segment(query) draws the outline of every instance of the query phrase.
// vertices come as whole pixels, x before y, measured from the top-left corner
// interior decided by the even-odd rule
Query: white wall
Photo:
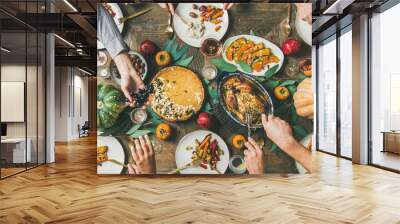
[[[55,141],[67,141],[77,139],[79,136],[78,129],[78,125],[83,125],[88,119],[88,78],[82,75],[85,75],[75,68],[69,67],[56,67],[55,98]]]

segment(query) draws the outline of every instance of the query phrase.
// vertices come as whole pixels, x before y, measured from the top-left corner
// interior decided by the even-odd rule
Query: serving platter
[[[202,41],[205,37],[212,37],[216,39],[221,40],[226,33],[228,29],[229,25],[229,18],[228,13],[225,9],[223,15],[221,18],[222,22],[219,24],[221,27],[218,31],[214,31],[215,25],[209,22],[204,23],[205,27],[204,34],[199,38],[192,38],[188,30],[188,26],[182,19],[188,22],[198,22],[201,18],[193,18],[189,16],[189,12],[197,11],[193,9],[193,4],[196,4],[198,7],[211,5],[219,8],[223,8],[223,3],[200,3],[194,2],[196,3],[180,3],[175,10],[175,15],[174,15],[172,24],[175,32],[182,41],[193,47],[200,48]]]
[[[254,91],[258,92],[257,96],[262,100],[264,101],[265,110],[267,114],[273,114],[274,112],[274,107],[273,102],[267,90],[256,80],[252,77],[248,75],[240,73],[230,73],[232,74],[225,75],[218,83],[218,95],[219,99],[221,99],[219,103],[223,110],[230,118],[232,120],[237,124],[238,124],[242,127],[247,127],[247,125],[243,122],[231,112],[228,108],[224,99],[224,97],[223,88],[226,81],[232,78],[238,78],[242,80],[251,84]],[[250,126],[252,127],[250,128],[262,128],[262,124],[254,124]]]
[[[226,62],[236,66],[238,70],[242,72],[250,75],[259,76],[264,76],[266,71],[267,71],[272,68],[276,65],[278,65],[278,67],[275,71],[275,73],[279,71],[281,68],[283,64],[284,60],[284,55],[280,48],[271,42],[261,37],[253,35],[238,35],[229,38],[226,40],[223,46],[222,55],[223,58]],[[269,48],[271,50],[272,54],[278,57],[280,62],[276,63],[270,63],[266,64],[262,70],[258,71],[252,71],[250,72],[243,69],[239,64],[232,60],[233,61],[227,59],[226,53],[228,48],[232,43],[241,38],[243,38],[247,40],[250,40],[257,44],[258,43],[263,43],[265,48]]]
[[[226,144],[222,138],[218,135],[210,131],[202,130],[197,130],[186,135],[180,140],[177,146],[175,154],[176,164],[177,168],[181,168],[191,162],[192,153],[194,149],[192,150],[187,150],[187,147],[194,147],[196,139],[199,140],[204,139],[204,137],[211,133],[211,139],[217,139],[219,148],[224,151],[223,155],[220,155],[220,161],[218,161],[216,167],[218,171],[210,169],[210,166],[207,166],[207,170],[199,166],[186,168],[180,171],[181,174],[221,174],[225,173],[229,165],[229,160],[230,156],[229,154],[229,150]]]

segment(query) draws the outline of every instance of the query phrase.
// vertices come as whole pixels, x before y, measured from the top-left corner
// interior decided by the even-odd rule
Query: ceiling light
[[[70,42],[60,36],[56,34],[53,35],[68,45],[74,48],[76,48],[76,46]]]
[[[78,11],[68,0],[64,0],[64,3],[68,5],[73,11],[78,12]]]
[[[3,51],[7,53],[10,53],[11,51],[11,50],[4,47],[1,47],[1,49],[0,47],[1,51]]]

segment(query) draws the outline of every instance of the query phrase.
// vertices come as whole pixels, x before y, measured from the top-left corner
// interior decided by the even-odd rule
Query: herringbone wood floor
[[[287,177],[276,176],[208,178],[202,177],[177,178],[165,177],[160,178],[119,176],[96,176],[95,137],[67,144],[57,144],[57,163],[40,167],[22,174],[0,181],[0,223],[175,223],[375,223],[400,223],[400,175],[381,170],[373,167],[353,165],[348,161],[320,153],[314,153],[315,173],[310,175],[298,175]]]

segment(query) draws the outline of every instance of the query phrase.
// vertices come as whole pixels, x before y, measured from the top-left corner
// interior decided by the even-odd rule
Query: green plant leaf
[[[133,133],[129,135],[132,136],[130,137],[137,138],[141,136],[144,135],[151,133],[152,133],[152,131],[147,129],[143,130],[137,130]]]
[[[280,82],[277,80],[268,80],[266,83],[266,84],[267,89],[271,90],[272,92],[274,88],[278,86],[279,86]]]
[[[182,58],[183,55],[186,54],[187,50],[188,52],[189,46],[190,45],[184,44],[180,49],[176,51],[176,52],[173,56],[173,60],[176,61],[177,61]]]
[[[242,70],[247,73],[251,73],[252,71],[251,66],[245,62],[243,61],[239,61],[238,63]]]
[[[157,125],[162,122],[164,121],[149,107],[148,106],[146,110],[149,116],[148,122],[151,122],[153,126],[154,125]]]
[[[237,71],[237,67],[236,66],[226,62],[225,61],[223,58],[213,58],[212,60],[211,58],[211,63],[213,63],[220,71],[233,72]]]
[[[164,50],[169,51],[167,52],[171,52],[172,45],[176,42],[176,35],[174,35],[172,39],[166,41],[166,42],[164,46]]]
[[[277,71],[279,67],[279,64],[275,65],[265,72],[264,75],[266,78],[269,78],[273,76]]]
[[[300,73],[297,78],[297,80],[301,81],[305,79],[305,78],[309,78],[308,77],[301,73]]]
[[[251,29],[249,33],[251,35],[257,36],[253,29]]]
[[[295,136],[296,136],[298,140],[303,139],[307,134],[307,132],[304,127],[303,127],[299,125],[294,125],[292,126]]]
[[[276,153],[280,151],[280,149],[276,144],[272,144],[271,149],[271,151]]]
[[[191,56],[189,57],[180,59],[180,60],[175,63],[177,65],[181,66],[186,67],[192,62],[193,58],[193,56]]]
[[[136,132],[141,126],[141,124],[136,124],[132,126],[126,133],[126,134],[130,135]]]
[[[289,89],[289,90],[292,96],[296,93],[297,89],[297,87],[293,85],[290,85],[286,87]]]
[[[297,122],[298,118],[297,112],[296,111],[296,107],[295,109],[294,105],[291,105],[290,109],[290,113],[291,119],[292,124],[295,124]]]
[[[283,82],[279,85],[282,86],[287,86],[295,84],[297,82],[294,80],[287,80]]]

